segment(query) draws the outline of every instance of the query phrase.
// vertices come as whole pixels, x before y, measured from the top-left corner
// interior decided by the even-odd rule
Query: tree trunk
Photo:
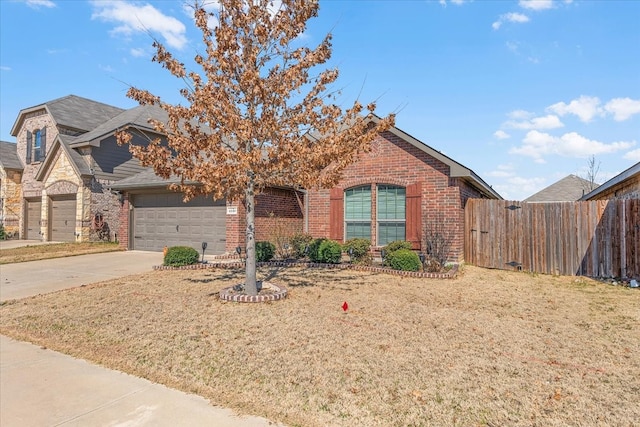
[[[256,261],[255,234],[255,198],[253,177],[251,176],[245,192],[246,231],[246,251],[245,268],[246,272],[245,287],[245,292],[249,295],[258,295],[257,284]]]

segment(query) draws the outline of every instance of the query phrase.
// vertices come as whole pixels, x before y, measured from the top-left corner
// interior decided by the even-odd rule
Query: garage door
[[[27,239],[38,240],[42,237],[40,233],[41,231],[40,226],[41,222],[41,208],[42,206],[40,198],[39,200],[26,201],[26,207],[27,211],[25,229],[26,230],[25,237]]]
[[[76,198],[74,194],[70,196],[58,196],[51,199],[50,222],[50,241],[69,242],[75,241],[76,209]]]
[[[200,197],[192,200],[185,204],[182,200],[182,195],[175,193],[164,193],[160,194],[147,194],[134,196],[133,200],[132,237],[132,248],[137,250],[162,251],[165,246],[189,246],[201,252],[202,241],[208,243],[206,254],[221,254],[225,252],[226,230],[226,205],[224,201],[213,202],[210,198]]]

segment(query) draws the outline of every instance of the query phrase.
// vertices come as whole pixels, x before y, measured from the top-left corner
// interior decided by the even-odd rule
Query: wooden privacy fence
[[[583,202],[532,203],[497,200],[469,199],[465,208],[465,261],[476,266],[501,269],[515,269],[548,274],[579,275],[594,277],[617,277],[640,278],[640,199],[587,201]]]

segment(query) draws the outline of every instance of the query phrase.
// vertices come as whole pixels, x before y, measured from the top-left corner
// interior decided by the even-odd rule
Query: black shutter
[[[46,154],[46,127],[43,127],[40,132],[41,132],[41,141],[40,154],[40,158],[37,160],[42,160],[45,158]]]
[[[32,142],[33,144],[32,137],[32,133],[29,131],[27,131],[27,138],[26,157],[26,164],[31,164],[32,146]]]

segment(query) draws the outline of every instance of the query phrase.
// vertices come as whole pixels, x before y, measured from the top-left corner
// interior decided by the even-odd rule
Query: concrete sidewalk
[[[0,336],[0,427],[59,426],[161,427],[178,426],[259,427],[275,425],[264,418],[235,416],[230,410],[212,406],[203,398],[185,393],[129,375],[30,344]],[[25,297],[136,273],[151,271],[152,266],[161,263],[162,257],[160,253],[131,251],[96,254],[4,265],[0,266],[0,299],[5,300]]]

